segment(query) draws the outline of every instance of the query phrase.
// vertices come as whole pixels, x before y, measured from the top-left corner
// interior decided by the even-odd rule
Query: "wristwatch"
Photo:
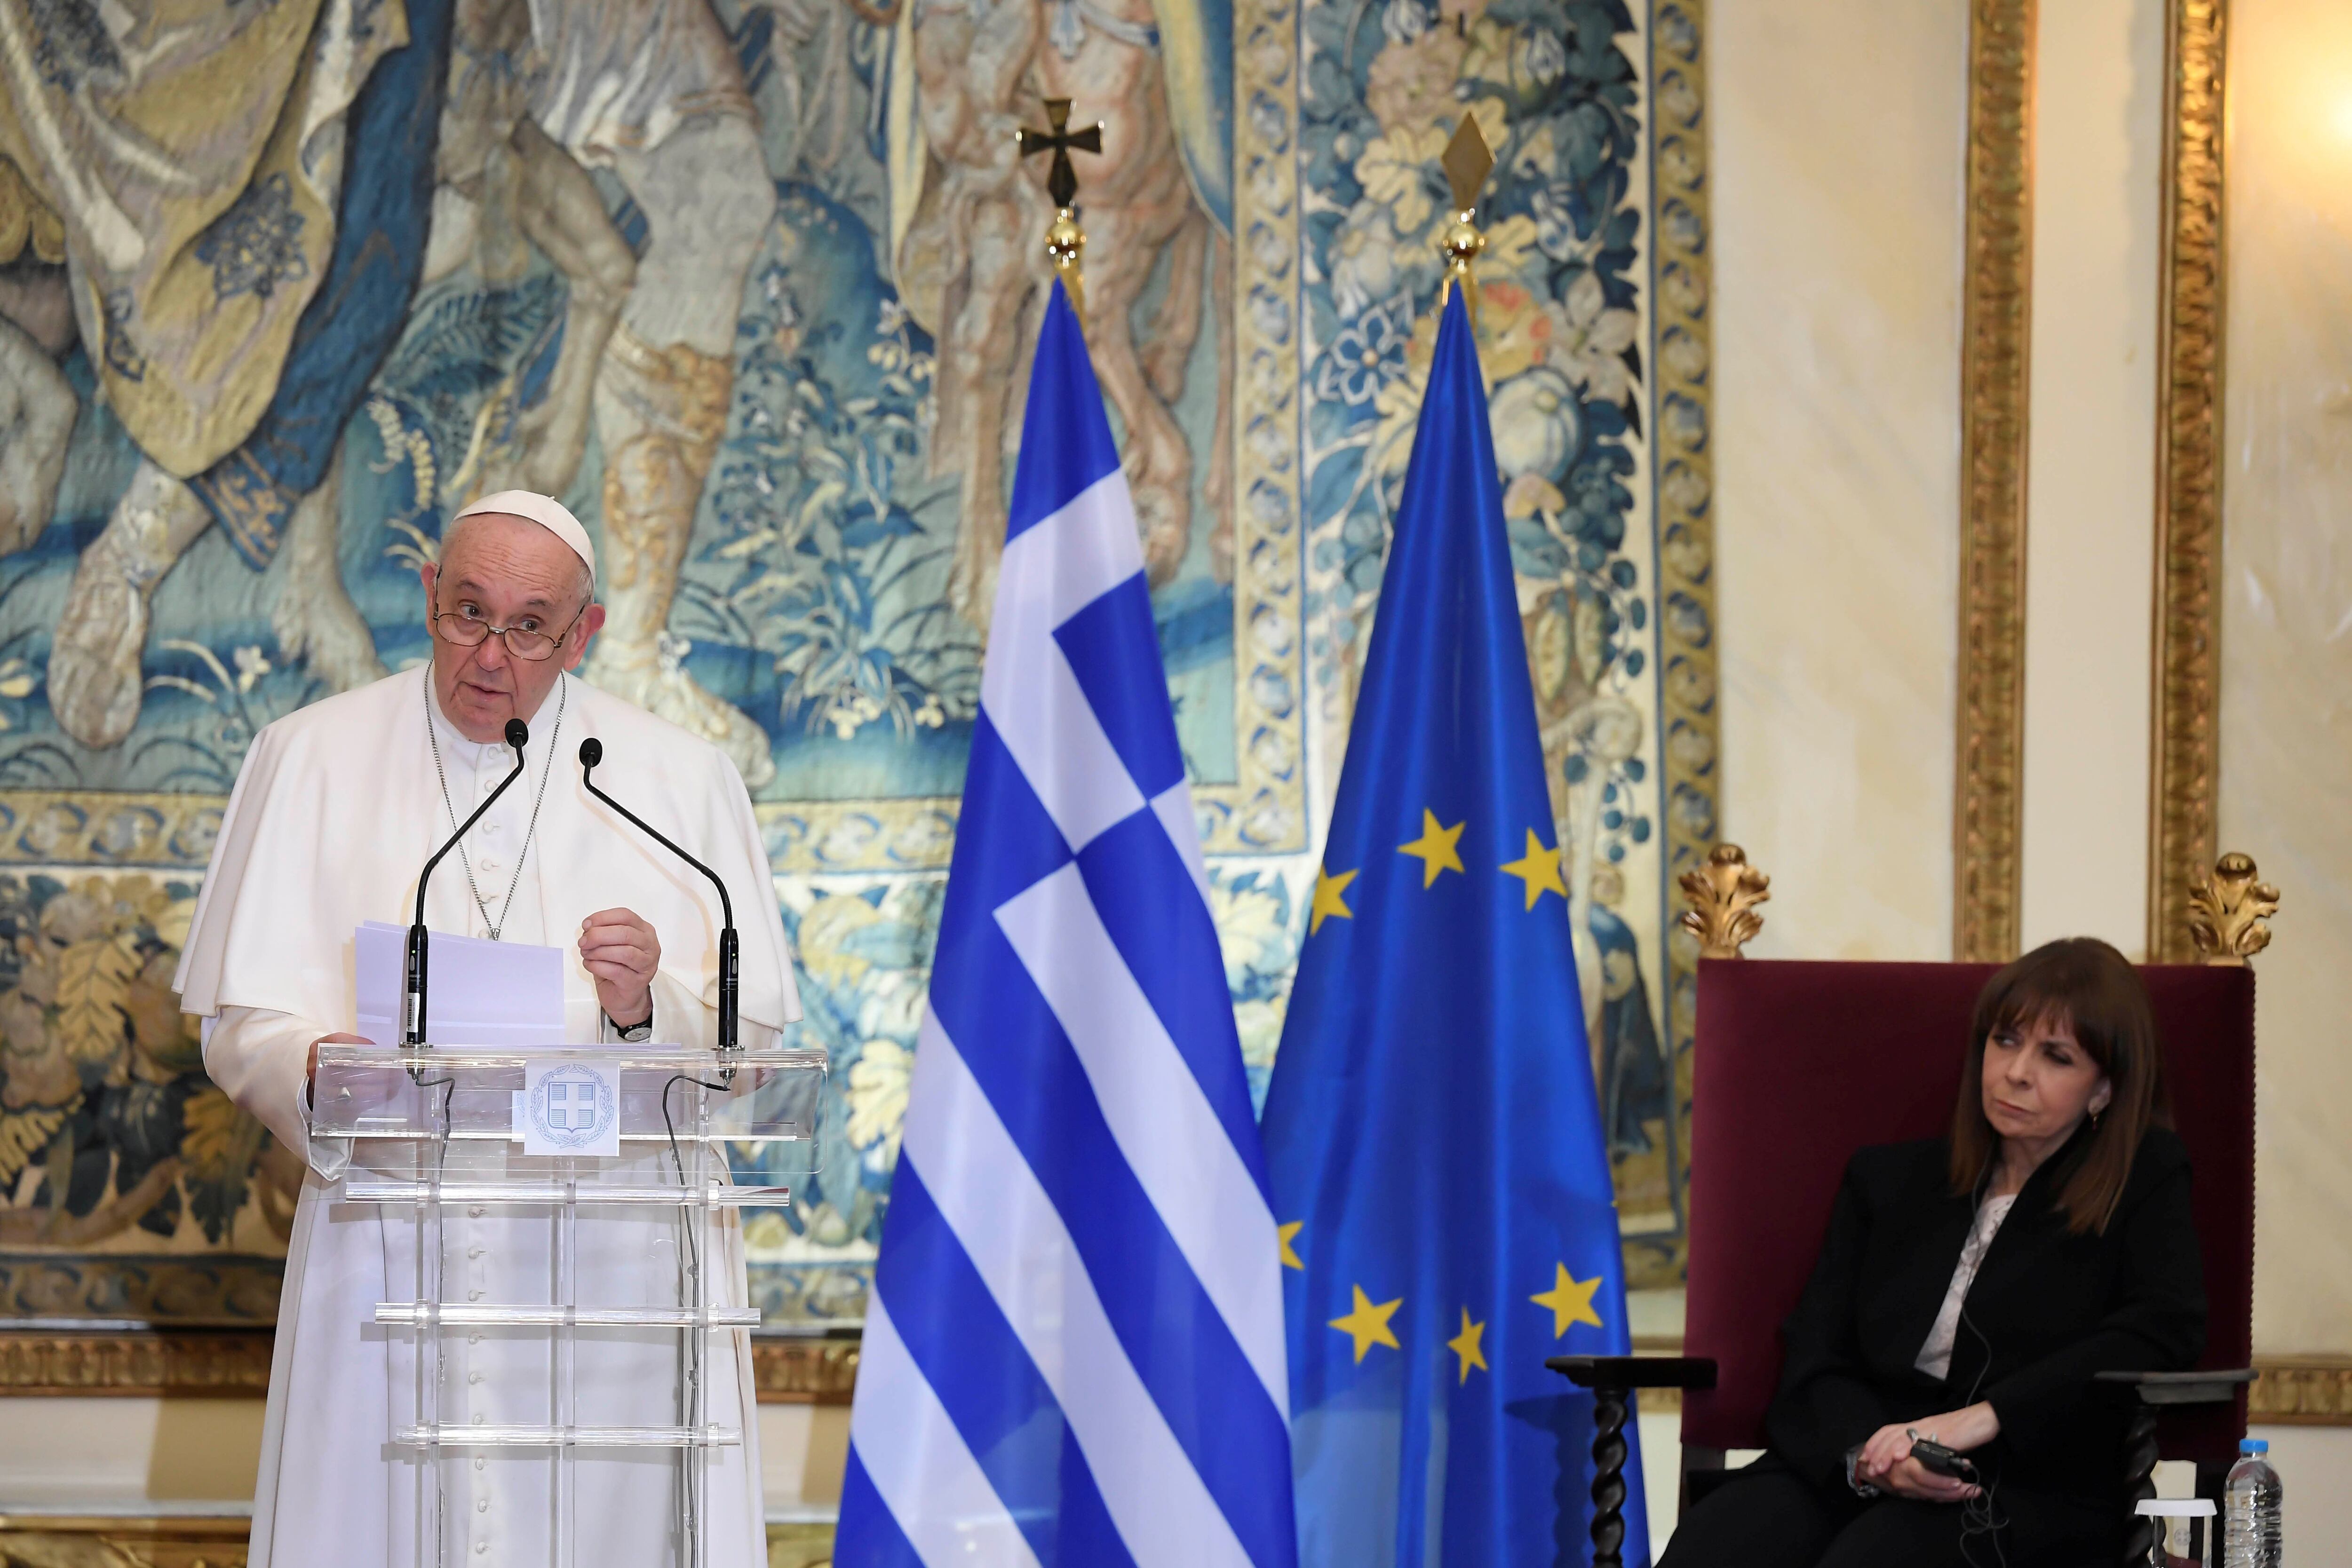
[[[1871,1483],[1859,1479],[1856,1474],[1856,1465],[1864,1445],[1857,1444],[1848,1449],[1844,1457],[1845,1478],[1850,1488],[1859,1498],[1871,1499],[1880,1496],[1880,1490]]]
[[[627,1043],[643,1043],[650,1038],[653,1027],[653,1019],[650,1013],[644,1020],[635,1025],[622,1026],[606,1013],[605,1019],[619,1040]]]

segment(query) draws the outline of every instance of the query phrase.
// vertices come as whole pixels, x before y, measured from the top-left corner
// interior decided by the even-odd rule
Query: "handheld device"
[[[1931,1472],[1973,1484],[1979,1481],[1975,1465],[1967,1456],[1926,1437],[1915,1434],[1909,1434],[1912,1442],[1911,1456]]]

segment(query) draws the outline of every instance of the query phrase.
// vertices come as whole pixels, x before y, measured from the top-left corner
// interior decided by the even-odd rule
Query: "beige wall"
[[[1759,955],[1931,959],[1949,956],[1958,495],[1958,406],[1967,0],[1809,0],[1801,5],[1741,0],[1709,6],[1710,152],[1715,245],[1717,584],[1722,675],[1723,832],[1775,878]]]
[[[1721,831],[1775,878],[1759,956],[1942,958],[1949,950],[1966,5],[1740,1],[1710,7],[1717,382],[1715,422],[1724,764]],[[2265,1354],[2352,1352],[2352,9],[2334,0],[2231,0],[2221,844],[2251,852],[2287,893],[2276,946],[2262,962],[2261,1146],[2256,1343]],[[2087,931],[2138,954],[2145,946],[2164,0],[2068,0],[2038,8],[2021,927],[2026,943]]]
[[[1710,8],[1717,380],[1715,427],[1724,758],[1721,831],[1775,878],[1759,956],[1943,958],[1949,951],[1966,5],[1740,1]],[[2257,1345],[2267,1354],[2352,1352],[2352,9],[2334,0],[2231,0],[2221,842],[2252,852],[2288,898],[2263,971]],[[2083,931],[2143,950],[2146,901],[2164,0],[2068,0],[2038,7],[2021,926],[2027,944]]]
[[[2285,894],[2273,950],[2261,961],[2256,1347],[2268,1351],[2352,1353],[2352,9],[2338,0],[2232,0],[2230,19],[2227,377],[2220,835],[2224,846],[2247,851]]]
[[[2024,946],[2072,934],[2104,936],[2137,957],[2145,953],[2154,545],[2157,323],[2165,0],[2046,0],[2038,9],[2033,117],[2033,212],[2021,925]]]
[[[135,1507],[144,1502],[249,1501],[253,1492],[264,1406],[257,1399],[171,1399],[112,1397],[0,1397],[0,1432],[17,1436],[0,1442],[0,1511],[70,1512],[75,1508]]]

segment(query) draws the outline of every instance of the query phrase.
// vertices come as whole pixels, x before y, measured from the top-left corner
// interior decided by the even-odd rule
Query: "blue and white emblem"
[[[618,1069],[573,1061],[535,1061],[527,1063],[522,1111],[524,1154],[532,1156],[608,1156],[619,1154]]]

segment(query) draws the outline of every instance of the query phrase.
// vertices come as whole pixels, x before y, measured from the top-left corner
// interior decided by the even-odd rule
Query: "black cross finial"
[[[1069,153],[1074,150],[1099,154],[1102,149],[1102,126],[1100,122],[1073,132],[1068,128],[1070,99],[1045,99],[1044,104],[1051,131],[1041,131],[1023,126],[1017,132],[1020,151],[1024,156],[1048,149],[1054,153],[1048,177],[1048,193],[1057,208],[1068,210],[1076,192],[1076,179]]]

